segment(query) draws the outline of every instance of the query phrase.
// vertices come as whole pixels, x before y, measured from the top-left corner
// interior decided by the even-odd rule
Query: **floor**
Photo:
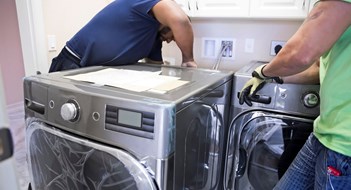
[[[8,116],[10,127],[9,127],[11,131],[13,137],[15,153],[14,152],[14,156],[16,163],[16,169],[18,177],[18,181],[20,185],[21,189],[21,190],[28,189],[29,178],[28,167],[26,159],[25,140],[25,127],[24,110],[23,103],[17,103],[19,104],[12,105],[8,107],[7,108]]]

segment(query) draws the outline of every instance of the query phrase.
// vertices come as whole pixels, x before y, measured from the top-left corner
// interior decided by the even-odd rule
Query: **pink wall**
[[[7,105],[8,105],[23,101],[23,77],[25,76],[23,60],[21,49],[20,37],[18,23],[16,8],[15,0],[0,0],[0,63],[2,74],[3,82],[5,90],[5,94]]]

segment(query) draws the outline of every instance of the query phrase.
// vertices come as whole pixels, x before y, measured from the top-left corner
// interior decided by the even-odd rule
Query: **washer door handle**
[[[254,96],[250,97],[248,97],[250,101],[258,103],[269,104],[271,103],[271,97],[266,95],[262,95],[256,94]],[[240,95],[240,92],[238,92],[237,96],[239,99]]]
[[[251,97],[248,98],[253,102],[261,103],[266,104],[270,104],[271,102],[271,98],[270,96],[262,95],[257,95],[257,94]]]

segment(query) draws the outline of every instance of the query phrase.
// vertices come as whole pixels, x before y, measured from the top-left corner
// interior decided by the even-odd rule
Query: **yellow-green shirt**
[[[329,51],[324,54],[320,59],[320,95],[321,99],[320,112],[320,116],[314,121],[314,133],[321,143],[330,149],[339,153],[349,156],[351,156],[351,25],[347,29],[332,47]],[[351,3],[351,0],[343,0],[346,2]]]

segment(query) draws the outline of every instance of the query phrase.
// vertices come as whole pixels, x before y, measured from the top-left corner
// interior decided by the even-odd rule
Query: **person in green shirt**
[[[351,76],[351,0],[324,0],[316,3],[314,7],[304,22],[293,36],[288,40],[286,44],[272,61],[255,69],[253,76],[245,85],[239,96],[239,103],[251,105],[250,96],[252,96],[263,87],[266,82],[277,81],[288,83],[315,83],[319,81],[320,85],[320,115],[314,122],[314,130],[301,150],[284,175],[277,184],[274,189],[351,189],[351,85],[350,87]]]

